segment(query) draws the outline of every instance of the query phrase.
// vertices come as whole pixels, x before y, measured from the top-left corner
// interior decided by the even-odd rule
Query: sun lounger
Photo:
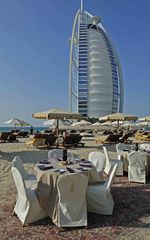
[[[19,137],[27,137],[28,135],[28,131],[20,131],[16,133],[16,136]]]
[[[109,143],[117,143],[120,137],[120,134],[107,134],[109,135],[104,136],[106,135],[101,136],[96,139],[96,143],[98,144]]]
[[[133,135],[129,132],[128,132],[124,134],[123,135],[123,136],[119,138],[118,142],[123,143],[131,143],[131,140],[129,140],[129,136],[130,137]]]
[[[0,141],[3,142],[9,141],[8,140],[8,136],[10,135],[10,132],[1,132],[0,135]]]
[[[45,139],[46,138],[35,138],[28,140],[26,143],[27,145],[36,146],[44,145]]]
[[[17,142],[16,135],[12,133],[10,133],[7,139],[9,143],[10,142]]]
[[[135,136],[136,140],[141,141],[150,141],[150,133],[146,133],[142,132],[144,133],[137,133]]]

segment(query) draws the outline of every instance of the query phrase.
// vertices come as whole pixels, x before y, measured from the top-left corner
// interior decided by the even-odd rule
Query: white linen
[[[93,163],[96,168],[97,172],[100,174],[104,173],[103,172],[106,159],[105,154],[101,152],[97,151],[92,151],[94,152],[90,152],[88,158],[89,161]]]
[[[87,200],[87,207],[89,212],[91,212],[104,215],[112,215],[114,206],[114,203],[113,198],[111,194],[111,185],[117,168],[117,164],[115,164],[111,170],[111,172],[108,178],[104,184],[90,185],[87,188],[87,192],[86,196]]]
[[[146,166],[147,158],[146,154],[143,153],[138,151],[133,151],[135,152],[130,153],[128,157],[129,162],[128,171],[128,177],[129,181],[137,182],[146,183]]]
[[[72,175],[64,175],[59,177],[57,182],[58,196],[59,200],[58,201],[56,215],[57,215],[55,224],[60,227],[68,227],[83,226],[87,226],[87,217],[86,196],[86,190],[88,183],[88,178],[85,176],[81,174],[74,174]]]
[[[46,214],[40,206],[34,189],[26,188],[25,183],[23,177],[19,171],[16,167],[12,167],[12,173],[17,190],[18,194],[17,195],[16,203],[15,205],[14,212],[18,217],[22,223],[24,225],[38,220],[46,217],[47,216]]]

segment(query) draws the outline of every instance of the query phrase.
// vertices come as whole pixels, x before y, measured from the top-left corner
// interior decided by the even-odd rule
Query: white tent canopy
[[[57,120],[55,119],[52,119],[48,120],[44,122],[43,123],[44,126],[48,126],[52,128],[57,126]],[[64,122],[61,120],[59,120],[59,126],[62,127],[66,126],[65,122]]]
[[[139,121],[143,121],[141,122],[145,121],[149,122],[150,120],[150,116],[146,116],[146,117],[139,118]]]
[[[27,122],[25,122],[25,121],[18,118],[13,118],[9,120],[4,122],[6,124],[8,124],[17,126],[21,126],[22,129],[22,126],[30,126],[31,124]]]
[[[142,121],[144,122],[140,122],[136,124],[136,126],[147,127],[145,126],[150,126],[150,121]]]
[[[96,126],[101,126],[101,123],[97,121],[98,122],[96,122],[91,125]]]
[[[91,123],[85,120],[82,120],[78,122],[74,122],[73,124],[70,125],[73,126],[84,126],[91,125]]]

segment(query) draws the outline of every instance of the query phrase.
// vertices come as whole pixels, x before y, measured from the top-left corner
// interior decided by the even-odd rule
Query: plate
[[[49,161],[45,159],[46,160],[40,160],[39,162],[43,164],[50,164],[50,161]]]
[[[91,163],[87,164],[88,163],[82,163],[78,164],[82,167],[87,168],[92,168],[93,167]]]
[[[62,173],[66,172],[67,171],[63,169],[59,169],[59,172]]]

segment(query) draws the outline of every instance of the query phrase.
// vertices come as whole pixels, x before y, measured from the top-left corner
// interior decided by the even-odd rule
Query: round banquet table
[[[101,177],[98,174],[95,167],[92,163],[87,161],[83,162],[77,162],[65,165],[62,165],[62,162],[56,161],[52,161],[54,162],[50,162],[50,164],[42,164],[40,163],[35,165],[35,169],[37,180],[37,194],[41,207],[46,211],[47,215],[51,217],[52,221],[55,222],[56,218],[56,213],[57,209],[56,208],[58,200],[57,183],[59,176],[63,174],[63,175],[80,173],[86,175],[88,178],[88,182],[89,184],[94,183],[98,183],[102,181]],[[41,167],[39,166],[46,166],[44,167],[48,169],[40,169]],[[68,171],[71,169],[72,172]]]

